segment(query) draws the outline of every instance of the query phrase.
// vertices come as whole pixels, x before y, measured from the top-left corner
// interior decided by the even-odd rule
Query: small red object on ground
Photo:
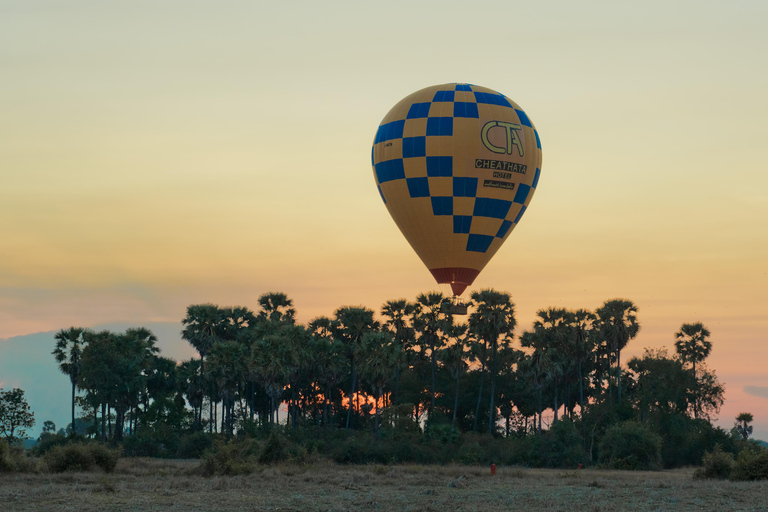
[[[496,475],[496,466],[495,464],[491,464],[491,475],[494,476]]]
[[[583,469],[583,465],[582,463],[578,463],[578,469]]]

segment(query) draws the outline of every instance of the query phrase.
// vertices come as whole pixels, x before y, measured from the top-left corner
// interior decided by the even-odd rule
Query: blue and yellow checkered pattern
[[[487,88],[466,84],[447,84],[427,88],[412,94],[397,104],[382,121],[375,136],[372,151],[372,165],[379,192],[395,221],[428,268],[469,268],[481,270],[522,217],[538,184],[541,164],[541,144],[539,136],[525,112],[505,96]]]

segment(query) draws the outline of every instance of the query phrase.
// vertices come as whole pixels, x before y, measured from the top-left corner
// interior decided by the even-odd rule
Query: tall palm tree
[[[398,362],[395,369],[394,396],[394,405],[399,404],[399,384],[402,367],[405,363],[405,356],[410,348],[414,337],[414,331],[408,321],[416,310],[416,305],[404,299],[387,301],[382,307],[381,314],[385,319],[384,328],[392,334],[399,353]]]
[[[569,340],[567,349],[570,357],[572,357],[577,366],[578,371],[579,393],[579,404],[582,409],[584,408],[583,369],[584,364],[593,353],[595,348],[595,340],[594,323],[596,320],[596,316],[588,310],[580,309],[579,310],[568,312],[567,322],[569,330]]]
[[[387,383],[391,381],[393,371],[398,359],[397,348],[389,332],[367,332],[362,338],[360,344],[356,345],[357,358],[359,362],[359,370],[361,377],[377,391],[375,414],[375,439],[379,441],[379,419],[383,390]]]
[[[149,404],[149,398],[147,386],[148,376],[154,360],[156,356],[159,352],[159,348],[155,345],[157,338],[150,330],[144,327],[138,328],[129,328],[120,338],[131,358],[130,364],[134,369],[133,374],[136,380],[132,383],[132,390],[137,393],[131,398],[134,403],[129,404],[133,408],[138,408],[139,401],[144,404],[143,414],[146,414]]]
[[[547,354],[547,358],[541,359],[541,366],[548,380],[553,383],[553,403],[554,421],[558,421],[559,407],[559,383],[566,377],[573,366],[572,361],[568,356],[569,330],[568,322],[570,317],[565,309],[559,308],[548,308],[537,311],[537,319],[534,323],[534,331],[537,335],[535,348]]]
[[[373,319],[374,312],[368,308],[362,307],[343,306],[337,309],[334,314],[334,334],[336,338],[341,340],[345,344],[347,351],[347,356],[350,362],[351,383],[350,388],[350,393],[348,397],[349,403],[345,428],[349,429],[351,417],[352,405],[352,401],[357,398],[355,394],[358,377],[355,362],[355,350],[363,335],[367,332],[375,331],[379,329],[379,323]]]
[[[417,297],[413,317],[414,330],[420,334],[419,340],[423,350],[428,349],[430,354],[431,379],[430,394],[430,405],[428,416],[431,422],[435,405],[436,385],[437,353],[444,343],[444,335],[453,321],[452,314],[443,306],[444,300],[442,293],[435,292],[421,294]]]
[[[56,345],[52,353],[59,366],[60,371],[69,377],[72,385],[71,398],[71,417],[72,433],[74,436],[75,430],[75,399],[77,382],[82,370],[82,351],[86,342],[86,337],[91,331],[88,329],[76,327],[71,327],[68,329],[62,329],[55,334]]]
[[[620,351],[639,333],[640,326],[637,320],[637,306],[631,301],[623,299],[613,299],[605,302],[596,312],[599,322],[599,330],[601,335],[606,341],[616,356],[616,360],[618,404],[621,405],[621,368]]]
[[[491,289],[472,292],[471,299],[475,309],[469,317],[469,329],[472,334],[481,339],[491,348],[491,391],[490,396],[488,433],[492,435],[494,427],[495,406],[494,405],[497,370],[496,357],[500,342],[507,346],[511,341],[511,337],[516,325],[516,320],[514,314],[514,305],[509,294],[504,292],[499,292]],[[478,398],[478,412],[482,391],[483,373],[481,375],[481,383]]]
[[[678,332],[675,333],[675,350],[683,361],[691,363],[694,379],[697,379],[696,364],[701,362],[709,356],[712,348],[712,344],[708,339],[711,333],[700,321],[699,323],[683,324]],[[698,419],[698,396],[696,388],[694,390],[694,417]]]
[[[227,437],[232,437],[234,426],[234,405],[237,392],[247,373],[247,348],[244,344],[237,341],[228,340],[215,343],[210,349],[208,371],[211,378],[215,380],[222,404],[222,418],[224,426],[224,431]]]
[[[323,422],[325,428],[329,425],[329,412],[332,389],[343,377],[346,369],[345,354],[345,348],[342,342],[333,337],[333,320],[327,317],[319,317],[309,322],[310,343],[308,347],[310,360],[314,367],[312,372],[320,389],[324,395],[323,404]]]
[[[261,295],[258,300],[262,310],[259,314],[260,319],[266,319],[276,323],[294,323],[295,311],[292,300],[288,298],[286,294],[281,292],[269,292]]]
[[[468,366],[465,360],[467,356],[466,352],[467,342],[466,336],[468,328],[467,324],[455,324],[449,328],[447,334],[449,339],[453,339],[454,343],[444,348],[441,352],[441,359],[443,363],[449,370],[451,375],[455,381],[454,406],[453,405],[452,427],[456,425],[459,399],[460,383],[460,378],[466,371]]]
[[[218,306],[209,303],[188,306],[186,315],[182,322],[183,327],[182,338],[188,341],[198,352],[201,360],[200,371],[201,376],[205,376],[205,359],[212,346],[222,338],[222,334],[224,319],[224,314]],[[208,393],[210,397],[210,411],[209,432],[213,431],[214,394],[213,389],[209,389]]]

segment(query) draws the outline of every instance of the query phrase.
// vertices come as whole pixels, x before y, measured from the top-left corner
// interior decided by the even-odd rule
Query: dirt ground
[[[208,478],[189,474],[198,461],[169,461],[146,459],[121,459],[114,473],[18,474],[0,474],[0,511],[144,511],[161,510],[184,511],[228,510],[261,511],[438,511],[442,512],[515,510],[532,511],[685,511],[690,510],[737,511],[768,511],[768,481],[756,482],[701,481],[692,479],[693,469],[658,472],[623,472],[586,469],[575,471],[528,469],[500,467],[492,477],[489,468],[472,466],[340,466],[328,463],[263,467],[251,475]]]

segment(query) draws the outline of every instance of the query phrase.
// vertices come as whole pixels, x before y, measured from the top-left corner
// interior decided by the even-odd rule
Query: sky
[[[415,297],[438,287],[397,229],[378,196],[370,164],[371,143],[381,118],[403,97],[426,86],[452,82],[477,83],[505,94],[525,109],[541,137],[544,163],[538,188],[525,217],[470,289],[491,288],[510,292],[516,305],[519,332],[530,327],[537,310],[548,307],[595,308],[611,298],[630,298],[638,307],[641,330],[622,356],[624,362],[647,347],[674,346],[674,334],[683,323],[702,322],[710,329],[713,352],[707,362],[728,389],[719,422],[729,428],[738,412],[752,412],[756,431],[768,440],[768,110],[768,30],[768,4],[759,1],[521,2],[390,1],[386,2],[133,1],[127,2],[0,0],[0,338],[110,323],[179,322],[189,304],[208,302],[256,308],[261,293],[281,290],[294,300],[300,322],[332,313],[340,305],[364,305],[376,310],[388,299]]]

